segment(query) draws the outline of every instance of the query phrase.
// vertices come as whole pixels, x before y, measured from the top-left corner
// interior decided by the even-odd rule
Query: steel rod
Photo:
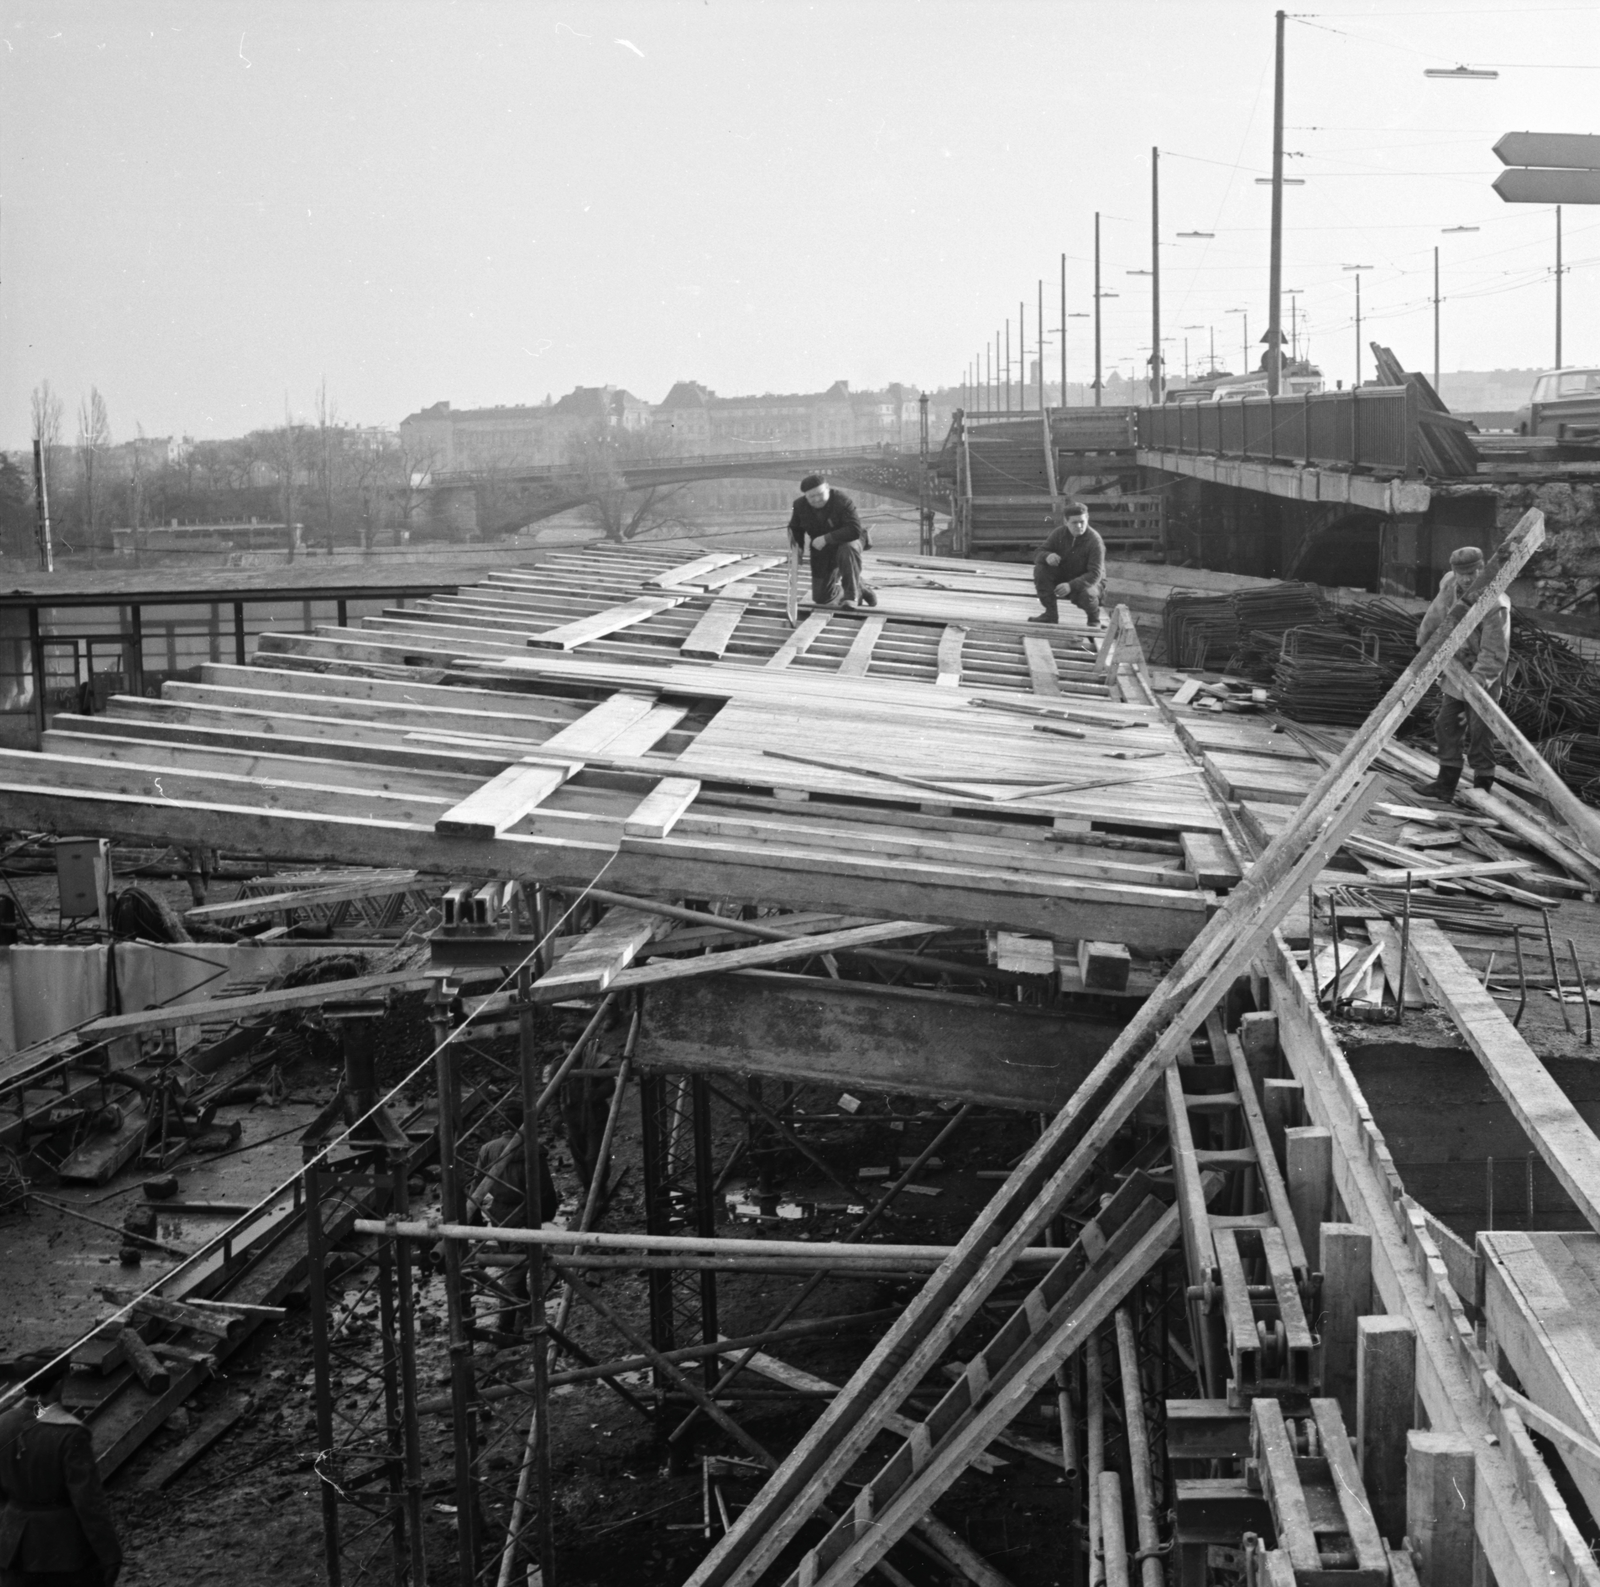
[[[1161,1559],[1156,1552],[1159,1546],[1150,1464],[1150,1449],[1143,1402],[1143,1392],[1132,1320],[1126,1307],[1119,1307],[1114,1316],[1121,1375],[1125,1427],[1128,1439],[1131,1482],[1133,1491],[1143,1587],[1163,1587],[1164,1575]]]
[[[1578,957],[1574,941],[1569,938],[1568,943],[1569,952],[1578,984],[1583,1007],[1585,1028],[1585,1044],[1593,1046],[1593,1036],[1592,1013],[1585,976]]]
[[[1573,1034],[1573,1027],[1565,1002],[1564,987],[1561,981],[1551,927],[1549,909],[1541,910],[1541,918],[1547,947],[1548,959],[1556,997],[1567,1035]]]

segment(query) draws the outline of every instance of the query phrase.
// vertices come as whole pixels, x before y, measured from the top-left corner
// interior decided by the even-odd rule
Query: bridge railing
[[[780,460],[801,466],[809,460],[826,464],[842,459],[915,456],[911,450],[885,443],[850,447],[826,446],[803,452],[788,447],[766,451],[756,448],[736,453],[665,455],[659,457],[622,460],[618,465],[625,475],[631,471],[656,471],[744,465],[755,466]],[[519,481],[560,481],[581,478],[582,470],[569,463],[550,464],[499,464],[494,472]],[[486,468],[433,471],[432,480],[437,485],[474,482],[484,478]]]
[[[1141,449],[1327,466],[1414,475],[1420,472],[1419,411],[1416,390],[1407,385],[1278,397],[1263,396],[1218,403],[1176,403],[1137,409],[1138,443]]]

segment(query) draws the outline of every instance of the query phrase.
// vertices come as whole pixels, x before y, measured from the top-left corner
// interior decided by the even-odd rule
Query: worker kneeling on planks
[[[1106,581],[1104,540],[1089,524],[1088,505],[1078,499],[1068,503],[1063,514],[1058,511],[1056,525],[1035,556],[1033,581],[1044,611],[1028,620],[1032,622],[1054,624],[1060,621],[1058,601],[1062,596],[1085,613],[1088,628],[1096,629],[1101,626],[1100,603]]]
[[[813,472],[800,481],[801,496],[794,502],[788,529],[792,543],[802,555],[809,549],[814,606],[851,606],[857,603],[876,607],[878,595],[863,582],[861,552],[871,548],[851,498],[832,488],[822,474]]]
[[[1447,801],[1453,799],[1462,774],[1464,760],[1473,767],[1475,787],[1486,792],[1494,787],[1496,768],[1491,729],[1468,705],[1459,687],[1447,673],[1442,681],[1442,694],[1434,723],[1439,772],[1435,781],[1418,789],[1422,796]],[[1476,629],[1463,643],[1455,659],[1496,699],[1500,697],[1509,650],[1511,601],[1504,593]],[[1451,553],[1450,566],[1420,624],[1416,638],[1420,647],[1445,621],[1483,571],[1484,555],[1478,547],[1464,546]]]

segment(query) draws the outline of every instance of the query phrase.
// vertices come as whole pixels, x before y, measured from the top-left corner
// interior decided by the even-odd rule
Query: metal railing
[[[1137,409],[1138,446],[1143,449],[1389,472],[1413,477],[1422,471],[1418,437],[1419,407],[1414,386],[1394,386],[1279,397],[1263,396],[1218,403],[1176,403]]]

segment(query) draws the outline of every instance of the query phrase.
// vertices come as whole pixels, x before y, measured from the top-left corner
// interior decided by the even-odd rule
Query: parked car
[[[1540,435],[1573,440],[1592,440],[1600,438],[1600,368],[1569,368],[1542,373],[1536,381],[1528,404],[1516,412],[1514,428],[1518,434],[1526,436]]]

